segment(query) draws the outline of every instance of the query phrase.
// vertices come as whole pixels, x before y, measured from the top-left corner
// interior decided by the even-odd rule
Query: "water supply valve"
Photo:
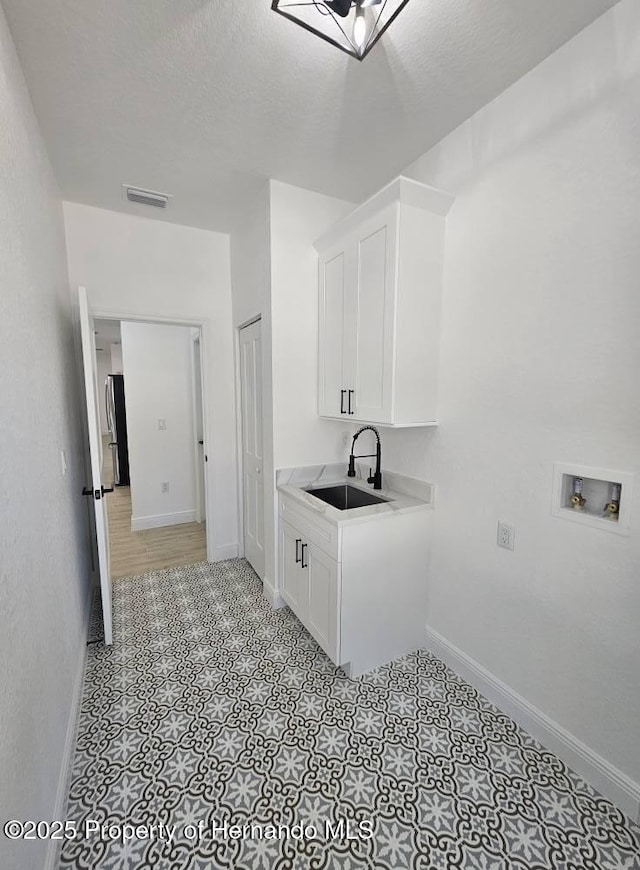
[[[586,504],[586,499],[583,495],[583,479],[579,477],[574,478],[573,490],[573,494],[571,498],[571,504],[574,510],[582,510]]]
[[[610,501],[605,506],[604,510],[613,518],[617,518],[620,508],[621,485],[613,482],[612,487],[612,493]]]

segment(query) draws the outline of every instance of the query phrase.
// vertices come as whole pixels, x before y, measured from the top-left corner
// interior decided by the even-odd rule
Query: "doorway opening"
[[[201,327],[163,322],[96,317],[93,322],[96,347],[97,385],[102,441],[102,469],[106,487],[114,489],[106,497],[111,574],[112,580],[207,560],[206,438],[201,349]]]

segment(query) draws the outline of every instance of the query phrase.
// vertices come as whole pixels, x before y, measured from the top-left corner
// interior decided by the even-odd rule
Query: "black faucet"
[[[363,458],[376,457],[376,469],[374,474],[368,478],[367,483],[373,483],[374,490],[380,490],[382,487],[381,464],[381,444],[378,430],[374,426],[367,425],[359,429],[355,434],[353,438],[349,462],[348,477],[356,477],[355,462],[355,458]],[[375,434],[377,442],[376,450],[376,454],[371,454],[355,456],[354,451],[356,441],[360,434],[368,429]]]

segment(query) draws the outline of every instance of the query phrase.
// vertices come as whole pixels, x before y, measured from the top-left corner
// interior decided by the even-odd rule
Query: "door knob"
[[[82,496],[91,496],[98,500],[102,497],[107,493],[111,493],[115,490],[113,488],[106,488],[102,485],[100,490],[95,490],[84,487],[82,491]]]

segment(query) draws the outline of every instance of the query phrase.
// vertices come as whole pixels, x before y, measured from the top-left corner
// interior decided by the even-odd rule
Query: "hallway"
[[[127,487],[114,487],[114,492],[106,495],[110,541],[111,576],[114,580],[154,571],[192,564],[207,560],[206,524],[195,522],[137,531],[131,531],[131,489]],[[113,470],[110,451],[107,446],[110,436],[103,436],[103,478],[107,487],[113,486]]]
[[[373,868],[380,870],[504,870],[508,867],[559,870],[636,870],[640,853],[640,829],[427,651],[419,651],[352,682],[334,667],[289,609],[273,611],[263,596],[261,583],[245,561],[237,559],[153,573],[114,585],[114,646],[90,645],[67,814],[82,833],[86,820],[120,824],[177,826],[171,844],[159,835],[122,844],[117,838],[82,837],[64,842],[60,868],[114,870],[231,868],[238,870]],[[185,825],[203,823],[205,831],[222,822],[257,826],[251,837],[186,837]],[[268,839],[268,825],[311,825],[306,839]],[[339,820],[349,820],[352,840],[339,831]]]

